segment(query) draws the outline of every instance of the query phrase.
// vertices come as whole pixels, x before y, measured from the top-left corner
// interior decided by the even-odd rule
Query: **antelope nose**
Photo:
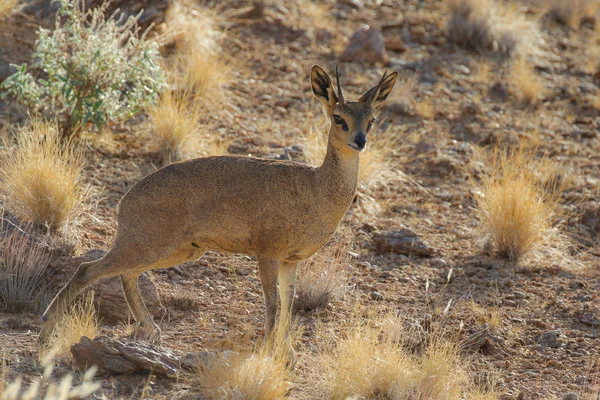
[[[358,133],[360,134],[357,134],[354,140],[354,141],[358,147],[358,148],[363,149],[365,148],[367,141],[366,136],[362,133]]]

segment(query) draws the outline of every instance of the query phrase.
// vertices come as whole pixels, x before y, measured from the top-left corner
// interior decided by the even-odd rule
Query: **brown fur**
[[[119,207],[117,236],[111,250],[100,260],[82,264],[69,282],[59,293],[44,314],[45,324],[39,339],[45,341],[59,317],[80,291],[98,279],[121,274],[125,296],[135,318],[148,332],[153,340],[160,340],[160,330],[145,307],[138,290],[137,279],[143,271],[169,267],[200,258],[206,250],[245,254],[257,257],[266,305],[266,337],[270,335],[274,326],[277,307],[277,282],[280,286],[281,310],[280,324],[287,324],[290,316],[295,286],[296,265],[316,252],[333,234],[352,201],[356,190],[359,165],[359,151],[351,146],[359,132],[366,135],[368,125],[373,119],[373,104],[385,99],[393,87],[397,74],[391,74],[357,101],[340,104],[327,74],[316,65],[311,72],[312,91],[323,102],[332,121],[326,158],[319,168],[298,163],[229,156],[201,158],[169,165],[142,179],[123,198]],[[348,131],[333,122],[334,113],[345,120]]]

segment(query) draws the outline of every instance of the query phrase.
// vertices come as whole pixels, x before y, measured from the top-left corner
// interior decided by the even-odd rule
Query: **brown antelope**
[[[81,264],[66,286],[58,293],[42,317],[45,323],[39,338],[43,344],[47,341],[58,319],[67,307],[83,289],[98,279],[120,275],[126,300],[136,320],[154,341],[160,342],[160,330],[143,303],[137,284],[138,277],[145,271],[170,267],[199,258],[208,250],[256,256],[266,305],[266,321],[265,336],[269,337],[274,328],[278,305],[277,288],[279,283],[281,306],[279,325],[284,331],[290,318],[295,289],[295,280],[298,262],[309,258],[331,238],[354,198],[359,170],[359,154],[365,149],[368,134],[375,122],[374,107],[386,99],[395,84],[397,73],[384,74],[379,83],[365,93],[356,101],[345,100],[336,68],[337,94],[327,73],[317,65],[311,69],[311,84],[314,95],[322,102],[331,121],[326,156],[321,166],[314,167],[300,163],[231,156],[206,157],[172,164],[156,171],[133,186],[120,202],[118,214],[118,230],[112,249],[102,259]]]

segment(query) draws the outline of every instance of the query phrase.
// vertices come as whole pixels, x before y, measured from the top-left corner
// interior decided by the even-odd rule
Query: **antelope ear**
[[[312,67],[311,74],[311,86],[314,94],[325,106],[329,112],[330,112],[338,101],[338,98],[333,87],[330,79],[327,73],[319,66],[316,65]]]
[[[396,71],[388,75],[385,73],[378,85],[370,89],[361,96],[358,101],[368,104],[373,107],[384,101],[388,96],[393,88],[395,84],[398,74]]]

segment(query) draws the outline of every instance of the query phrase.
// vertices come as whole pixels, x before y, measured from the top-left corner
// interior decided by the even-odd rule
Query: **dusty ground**
[[[408,92],[398,89],[381,112],[378,141],[388,126],[394,136],[389,162],[393,175],[384,183],[365,189],[379,207],[364,199],[356,202],[342,221],[342,229],[354,236],[348,294],[322,311],[298,314],[304,332],[298,351],[301,358],[314,352],[315,324],[322,321],[330,333],[342,328],[354,314],[395,312],[413,321],[431,317],[438,330],[455,330],[461,320],[464,324],[461,339],[476,330],[493,312],[499,317],[499,326],[483,349],[472,355],[474,373],[494,375],[505,398],[544,399],[560,398],[570,391],[581,395],[600,387],[600,267],[598,241],[600,230],[599,186],[600,176],[599,111],[592,105],[598,94],[598,79],[586,71],[597,36],[592,26],[583,25],[576,32],[530,10],[533,17],[539,17],[544,43],[543,67],[537,68],[547,92],[537,107],[521,108],[504,92],[508,63],[458,47],[445,39],[446,5],[436,0],[316,2],[327,11],[320,18],[297,1],[277,1],[267,7],[265,17],[229,22],[227,50],[235,59],[226,115],[218,118],[215,130],[253,156],[280,157],[288,146],[305,142],[302,134],[320,115],[320,105],[312,98],[307,74],[316,62],[332,72],[337,56],[355,29],[363,23],[384,27],[385,38],[400,37],[406,46],[403,52],[390,51],[391,60],[385,69],[398,71],[402,80],[415,82]],[[581,262],[579,267],[548,257],[526,260],[518,265],[490,258],[481,251],[482,238],[473,209],[472,185],[466,173],[476,161],[473,148],[499,141],[513,141],[527,137],[565,167],[575,184],[563,195],[564,205],[571,213],[565,228],[575,243],[573,254]],[[262,336],[263,300],[254,261],[242,256],[227,257],[210,252],[198,262],[179,269],[154,271],[154,278],[169,315],[160,323],[165,347],[184,352],[211,347],[226,348],[241,342],[249,346]],[[109,138],[90,139],[85,175],[102,196],[95,214],[100,223],[90,222],[89,233],[76,251],[80,253],[92,248],[108,248],[114,231],[115,206],[128,188],[151,169],[152,153],[144,144],[149,134],[136,124],[129,124]],[[9,369],[29,377],[39,375],[35,343],[40,326],[35,315],[14,315],[0,311],[0,346]],[[424,258],[375,253],[369,247],[371,229],[388,230],[409,227],[436,250],[434,257]],[[0,27],[1,60],[22,63],[32,49],[31,26],[36,24],[35,16],[13,16],[13,28]],[[351,62],[344,67],[344,86],[348,94],[360,94],[380,77],[383,67]],[[101,394],[110,397],[137,397],[148,377],[113,377],[104,379]],[[152,379],[150,395],[168,397],[177,389],[175,380]],[[22,111],[5,101],[0,110],[4,126],[21,122]],[[170,301],[186,291],[199,299],[192,311],[177,310]],[[291,396],[311,395],[302,379],[303,367],[300,361],[297,384]],[[555,348],[540,346],[540,336],[554,332],[560,344]],[[117,336],[122,328],[103,326],[103,332]],[[473,312],[472,301],[484,308],[483,316]],[[440,313],[451,298],[453,302],[447,317]],[[229,0],[219,7],[240,7],[240,2]],[[478,73],[484,64],[490,66],[488,75]],[[445,284],[450,268],[453,278]],[[231,273],[231,266],[244,273]],[[72,368],[64,364],[58,372]]]

